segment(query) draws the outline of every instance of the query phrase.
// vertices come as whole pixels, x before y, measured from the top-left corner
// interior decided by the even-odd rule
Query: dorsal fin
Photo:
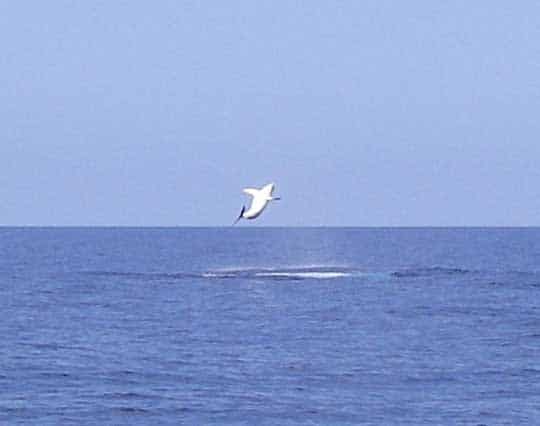
[[[233,224],[234,225],[241,219],[246,209],[245,205],[243,205],[240,213],[238,217]]]

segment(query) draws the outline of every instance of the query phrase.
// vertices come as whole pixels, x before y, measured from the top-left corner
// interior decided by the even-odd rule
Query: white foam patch
[[[236,276],[235,274],[219,272],[207,272],[202,274],[202,277],[207,278],[233,278]]]
[[[323,279],[327,279],[340,278],[350,276],[350,274],[344,272],[330,271],[321,272],[309,271],[303,272],[260,272],[255,274],[255,276],[260,277],[268,277],[291,278],[302,278]]]

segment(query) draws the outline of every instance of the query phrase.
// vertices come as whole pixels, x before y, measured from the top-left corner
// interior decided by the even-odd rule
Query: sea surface
[[[0,228],[0,425],[71,425],[540,425],[540,228],[258,228],[245,226],[226,228]]]

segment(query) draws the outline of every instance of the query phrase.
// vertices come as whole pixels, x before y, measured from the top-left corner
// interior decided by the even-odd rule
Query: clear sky
[[[247,199],[240,189],[274,181],[282,198],[252,225],[540,225],[540,1],[213,1],[52,1],[5,1],[0,4],[0,225],[230,225]]]

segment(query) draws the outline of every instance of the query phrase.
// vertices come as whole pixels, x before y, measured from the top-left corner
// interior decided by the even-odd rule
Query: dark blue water
[[[451,425],[540,424],[540,229],[273,229],[269,228],[159,229],[0,229],[0,424],[117,424],[358,425]]]

